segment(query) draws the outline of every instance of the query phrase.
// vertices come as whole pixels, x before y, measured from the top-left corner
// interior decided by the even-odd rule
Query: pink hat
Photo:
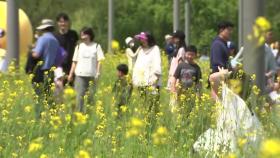
[[[141,40],[147,41],[148,39],[147,34],[144,32],[139,33],[141,34],[135,35],[135,37],[136,39]]]

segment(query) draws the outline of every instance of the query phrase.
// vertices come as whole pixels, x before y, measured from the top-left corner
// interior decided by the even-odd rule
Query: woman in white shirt
[[[68,81],[73,81],[73,77],[75,72],[75,88],[77,95],[76,99],[77,103],[76,108],[77,111],[85,113],[86,109],[84,105],[84,97],[87,91],[89,92],[89,102],[93,98],[95,90],[96,85],[95,80],[99,78],[100,72],[101,60],[104,60],[104,54],[99,43],[94,42],[94,37],[95,37],[92,29],[87,27],[86,27],[81,30],[81,32],[80,37],[82,42],[76,46],[73,58],[73,61],[71,69],[68,77]],[[93,87],[90,86],[93,84]]]
[[[137,51],[138,55],[134,66],[133,73],[133,85],[137,87],[140,91],[141,98],[142,96],[146,102],[148,96],[146,96],[152,94],[150,95],[156,96],[156,99],[150,102],[148,101],[150,105],[149,108],[151,108],[151,105],[154,105],[153,101],[159,102],[159,88],[161,83],[160,82],[162,72],[161,67],[161,62],[160,49],[155,43],[154,37],[149,33],[145,32],[141,32],[141,33],[135,36],[135,38],[139,40],[141,44]]]

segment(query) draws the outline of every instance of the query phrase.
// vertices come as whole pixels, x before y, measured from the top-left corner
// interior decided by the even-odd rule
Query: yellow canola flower
[[[85,139],[83,142],[84,146],[88,146],[93,144],[91,139]]]
[[[111,44],[113,50],[118,50],[120,47],[119,42],[115,40],[113,40]]]
[[[40,157],[41,158],[47,158],[49,157],[45,154],[41,154]]]
[[[271,25],[269,21],[264,17],[261,16],[257,18],[255,22],[257,26],[258,25],[262,31],[265,31],[270,29],[271,27]]]
[[[75,158],[90,158],[90,156],[88,152],[84,150],[80,150],[78,154],[78,155],[75,156]]]
[[[262,143],[261,148],[261,157],[264,158],[276,157],[280,157],[280,140],[278,139],[270,139],[266,140]]]
[[[135,127],[140,127],[144,126],[143,120],[142,122],[140,119],[136,118],[132,118],[131,121],[131,125]]]
[[[79,112],[75,112],[74,114],[76,119],[75,118],[75,123],[78,124],[85,124],[87,121],[88,115],[85,115]]]
[[[73,88],[69,87],[64,90],[64,94],[71,96],[75,94],[75,92]]]
[[[27,113],[31,112],[32,107],[30,106],[26,106],[24,109],[25,112]]]
[[[34,143],[36,142],[32,143],[29,145],[28,152],[30,153],[35,152],[41,149],[42,149],[43,145],[40,143]]]
[[[50,123],[56,130],[62,123],[62,122],[59,116],[51,116],[51,120]]]
[[[166,128],[167,127],[162,127],[162,126],[157,129],[157,134],[162,135],[166,135],[168,132]]]

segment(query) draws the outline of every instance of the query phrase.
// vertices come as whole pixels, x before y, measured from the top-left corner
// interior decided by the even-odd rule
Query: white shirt
[[[82,43],[76,46],[75,51],[73,57],[73,61],[76,61],[77,63],[75,71],[75,75],[79,76],[90,77],[95,77],[97,72],[97,61],[101,61],[101,60],[105,59],[104,54],[100,45],[101,44],[99,44],[92,42],[91,44],[87,45],[84,43]]]
[[[133,73],[133,84],[136,86],[149,86],[160,83],[156,83],[158,77],[156,76],[161,75],[161,61],[160,50],[158,46],[154,46],[150,48],[141,48],[143,47],[138,48],[138,56],[136,62],[134,66]]]
[[[126,48],[125,52],[128,60],[128,63],[129,71],[132,71],[137,57],[138,51],[135,52],[135,54],[131,48]]]

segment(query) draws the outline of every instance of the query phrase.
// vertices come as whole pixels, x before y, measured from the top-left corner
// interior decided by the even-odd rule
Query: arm
[[[178,84],[179,80],[178,79],[180,78],[181,68],[181,64],[179,64],[176,69],[174,74],[171,79],[171,92],[176,93],[177,91],[176,87]]]
[[[68,80],[70,83],[73,79],[74,73],[77,65],[79,50],[79,45],[77,45],[75,49],[75,52],[74,52],[72,65],[69,73]]]
[[[69,73],[68,80],[70,83],[73,79],[74,74],[76,67],[77,63],[78,62],[74,61],[72,63],[71,69]]]
[[[161,62],[160,51],[158,47],[156,46],[155,50],[154,54],[155,53],[154,57],[153,68],[153,72],[156,77],[155,83],[156,81],[157,83],[157,81],[161,75],[162,71],[161,73]]]
[[[101,61],[105,59],[104,54],[100,45],[98,43],[97,50],[97,61],[96,70],[96,74],[95,78],[98,78],[100,74],[101,66]]]
[[[43,54],[44,46],[44,40],[43,42],[42,38],[39,38],[36,44],[34,49],[32,51],[32,57],[36,59],[41,58],[39,57]]]

